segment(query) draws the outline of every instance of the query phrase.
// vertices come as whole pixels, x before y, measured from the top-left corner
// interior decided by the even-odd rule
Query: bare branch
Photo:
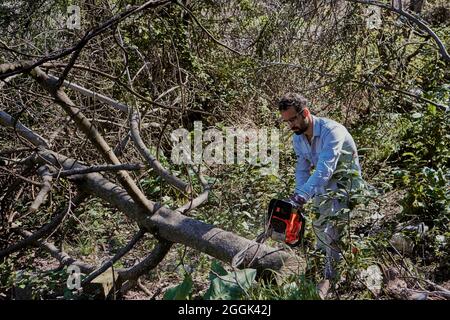
[[[196,208],[207,201],[209,196],[210,189],[208,186],[202,193],[195,198],[194,198],[190,201],[181,207],[175,210],[177,212],[182,213],[180,214],[185,214],[190,211]]]
[[[156,171],[156,173],[162,177],[162,179],[184,192],[189,193],[192,188],[185,182],[171,174],[168,170],[164,168],[161,164],[149,151],[142,139],[139,132],[139,113],[135,110],[131,115],[130,119],[131,135],[133,141],[138,150],[150,166],[152,168]]]
[[[113,107],[123,112],[127,113],[129,108],[125,105],[106,96],[97,93],[87,89],[74,83],[64,80],[63,82],[64,86],[65,86],[78,92],[88,97],[90,97],[96,99]],[[51,75],[48,75],[49,79],[53,81],[60,81],[60,79]]]
[[[41,187],[44,185],[41,183],[27,178],[22,175],[8,169],[2,166],[0,166],[0,169],[5,171],[21,179],[22,180],[37,186],[40,187]]]
[[[197,18],[188,8],[178,1],[174,1],[174,3],[178,5],[184,9],[193,19],[198,26],[217,44],[231,51],[232,52],[241,56],[243,55],[242,53],[228,46],[217,39],[211,34],[211,32],[204,27]]]
[[[31,130],[25,126],[19,121],[15,121],[9,114],[5,112],[0,110],[0,125],[7,127],[14,128],[18,134],[20,136],[24,138],[29,141],[36,146],[42,146],[46,148],[50,147],[49,146],[47,140],[42,137]]]
[[[345,0],[350,2],[371,5],[377,6],[395,13],[402,16],[406,18],[417,25],[421,29],[431,36],[437,44],[440,53],[443,59],[448,63],[450,62],[450,56],[445,47],[444,43],[428,25],[424,21],[410,13],[404,10],[401,5],[401,1],[399,6],[393,6],[395,5],[390,6],[384,3],[378,1],[368,0]]]
[[[149,255],[136,265],[127,269],[118,271],[120,278],[124,280],[135,280],[139,278],[139,277],[153,269],[162,261],[169,251],[172,245],[172,243],[168,241],[159,241],[155,247]]]
[[[33,244],[38,240],[48,235],[52,232],[61,224],[63,220],[72,209],[80,205],[88,196],[84,193],[79,193],[73,200],[69,198],[69,202],[66,207],[60,210],[56,214],[49,223],[45,225],[30,235],[26,238],[0,251],[0,259],[4,258],[14,252]]]
[[[179,107],[169,106],[156,102],[158,100],[167,92],[164,93],[155,99],[153,100],[145,97],[130,87],[125,84],[116,77],[108,74],[104,72],[97,70],[81,65],[76,64],[73,67],[81,70],[85,70],[93,73],[101,75],[113,81],[117,84],[125,89],[133,95],[138,98],[144,102],[157,107],[164,109],[177,110],[181,110]],[[124,109],[128,107],[108,97],[85,88],[72,82],[65,80],[63,83],[63,85],[74,90],[78,91],[86,96],[99,98],[99,100],[116,108],[124,112],[128,112]],[[68,66],[64,63],[56,63],[52,62],[43,64],[43,66],[48,67],[55,67]],[[199,110],[191,110],[189,111],[200,113],[209,114],[211,113],[205,111]],[[50,74],[49,77],[55,80],[59,80],[60,79]]]
[[[75,122],[79,128],[83,131],[88,138],[100,152],[105,160],[115,165],[121,164],[113,150],[98,131],[71,100],[61,89],[55,90],[54,81],[39,68],[34,68],[30,75],[43,87],[53,95],[56,101]],[[135,183],[127,171],[119,170],[117,173],[119,181],[138,205],[149,213],[153,213],[153,205],[145,196]]]
[[[4,79],[16,74],[27,72],[37,67],[46,62],[62,58],[81,48],[89,42],[93,38],[101,34],[110,28],[132,15],[149,8],[155,8],[170,3],[170,1],[165,0],[161,1],[148,1],[139,6],[132,6],[127,10],[109,19],[97,27],[89,30],[81,40],[70,48],[68,48],[54,52],[36,61],[29,61],[19,62],[12,64],[0,64],[0,80]]]
[[[136,170],[141,170],[145,168],[145,166],[141,164],[120,164],[118,165],[101,165],[91,166],[84,169],[77,169],[67,170],[56,172],[51,175],[54,177],[67,177],[65,176],[84,174],[95,172],[110,171],[127,170],[131,171]]]
[[[126,246],[121,249],[110,259],[104,263],[97,269],[88,275],[82,282],[82,286],[83,286],[89,283],[95,278],[99,275],[106,271],[108,268],[112,267],[114,263],[120,259],[131,250],[138,241],[145,235],[145,231],[141,228],[133,237],[128,243]]]
[[[45,165],[40,167],[37,171],[40,176],[41,176],[43,181],[41,189],[33,202],[30,206],[27,213],[32,213],[37,211],[41,205],[47,198],[48,193],[51,191],[52,185],[52,180],[53,178],[48,167],[48,166]]]
[[[60,264],[65,266],[74,265],[79,267],[81,272],[85,273],[89,273],[96,269],[92,266],[84,262],[75,259],[71,257],[66,253],[61,251],[52,243],[42,240],[33,239],[31,244],[37,246],[41,247],[45,250],[50,253],[51,256],[60,262]],[[29,239],[33,236],[33,233],[25,230],[19,229],[15,229],[14,231]]]

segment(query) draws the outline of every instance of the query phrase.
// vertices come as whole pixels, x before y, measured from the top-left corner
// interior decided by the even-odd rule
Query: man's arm
[[[293,145],[294,149],[297,159],[295,171],[295,190],[293,195],[286,200],[297,206],[301,206],[306,202],[303,198],[299,196],[297,190],[300,190],[303,185],[307,182],[310,176],[311,167],[311,163],[304,157],[301,151],[300,141],[295,139],[297,137],[293,135]]]
[[[304,158],[301,154],[297,154],[297,160],[295,174],[295,183],[296,181],[295,189],[295,193],[300,193],[298,192],[302,190],[302,188],[308,180],[310,177],[311,165],[309,161]]]
[[[324,138],[324,144],[323,151],[320,153],[317,166],[314,172],[305,183],[296,186],[296,192],[307,201],[316,193],[320,190],[323,190],[331,178],[337,165],[342,149],[346,134],[345,130],[338,127],[334,127],[330,131]],[[299,181],[301,182],[304,175],[301,171],[299,174]]]

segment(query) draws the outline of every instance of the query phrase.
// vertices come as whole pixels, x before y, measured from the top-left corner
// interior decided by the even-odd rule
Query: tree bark
[[[257,269],[259,274],[266,270],[293,272],[303,272],[305,266],[302,260],[284,251],[260,244],[214,226],[185,216],[164,206],[156,210],[153,215],[137,205],[124,189],[104,178],[101,174],[95,173],[80,175],[75,175],[71,178],[79,179],[78,183],[82,190],[102,199],[107,203],[117,208],[130,218],[134,220],[142,227],[154,233],[159,237],[168,241],[183,244],[205,253],[227,263],[231,263],[235,255],[242,254],[243,259],[240,268],[249,267]],[[61,164],[66,169],[81,169],[85,167],[74,160],[42,148],[36,161],[44,160],[57,165]]]

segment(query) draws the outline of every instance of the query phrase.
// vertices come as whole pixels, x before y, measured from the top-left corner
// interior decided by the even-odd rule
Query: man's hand
[[[306,201],[303,197],[298,194],[294,193],[292,196],[285,200],[286,201],[290,203],[296,208],[302,208]]]

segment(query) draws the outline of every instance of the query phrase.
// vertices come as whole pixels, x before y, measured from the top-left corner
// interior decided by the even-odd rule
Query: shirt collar
[[[320,136],[321,132],[321,126],[320,119],[317,117],[313,115],[312,114],[313,124],[313,136]]]

